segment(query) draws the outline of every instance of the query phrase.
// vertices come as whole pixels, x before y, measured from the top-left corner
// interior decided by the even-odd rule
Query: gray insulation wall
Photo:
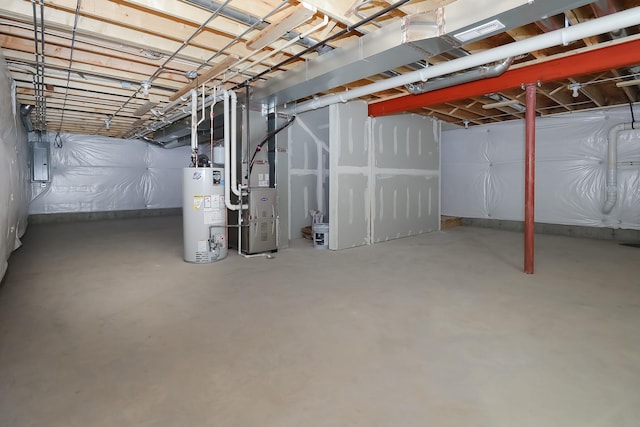
[[[28,157],[28,138],[20,119],[15,99],[15,89],[4,58],[0,52],[0,91],[3,99],[0,103],[0,280],[4,275],[7,268],[7,261],[12,251],[20,246],[20,238],[26,230],[30,195]]]
[[[34,188],[34,196],[29,209],[31,214],[41,214],[159,209],[180,207],[182,202],[181,176],[183,168],[190,164],[190,147],[185,146],[172,149],[164,149],[139,140],[128,140],[97,136],[69,134],[61,134],[58,144],[51,140],[51,182],[43,185],[37,184]]]
[[[640,229],[640,129],[620,132],[618,136],[617,201],[610,213],[603,213],[606,197],[608,133],[613,126],[632,121],[630,107],[618,107],[606,110],[584,111],[536,119],[536,160],[535,221],[542,223],[618,229]],[[522,221],[524,216],[524,121],[509,121],[444,132],[442,156],[443,170],[443,214],[471,218]],[[635,117],[640,116],[640,106],[634,105]]]

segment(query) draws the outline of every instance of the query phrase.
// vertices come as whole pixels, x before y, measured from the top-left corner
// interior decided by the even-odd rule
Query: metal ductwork
[[[20,107],[20,117],[23,124],[27,132],[32,132],[33,130],[33,124],[30,115],[34,107],[34,105],[21,104]]]
[[[363,36],[317,58],[308,61],[303,65],[254,86],[253,101],[271,105],[282,105],[342,85],[456,49],[463,45],[575,8],[591,3],[594,0],[512,0],[488,3],[475,0],[458,0],[430,13],[410,15]]]
[[[496,77],[506,72],[513,62],[514,58],[510,57],[495,65],[489,66],[482,66],[469,71],[424,82],[416,82],[405,86],[408,91],[413,94],[419,94],[456,85],[493,77]]]

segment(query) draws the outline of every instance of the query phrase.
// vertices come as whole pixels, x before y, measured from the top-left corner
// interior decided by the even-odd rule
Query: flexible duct
[[[493,66],[482,66],[472,70],[446,78],[446,77],[425,82],[415,82],[404,86],[411,94],[421,94],[427,92],[474,81],[499,76],[509,69],[515,58],[510,57]]]
[[[432,78],[454,73],[486,64],[538,50],[564,44],[597,35],[640,24],[640,6],[630,9],[565,28],[518,41],[478,53],[449,61],[419,70],[346,91],[320,97],[300,104],[290,108],[284,108],[281,112],[292,114],[300,113],[361,97],[419,81],[425,81]]]
[[[617,176],[617,149],[619,133],[623,131],[631,130],[636,127],[640,128],[640,122],[634,122],[630,123],[623,123],[613,126],[608,133],[608,157],[606,183],[606,198],[602,213],[609,214],[617,202],[618,195]]]

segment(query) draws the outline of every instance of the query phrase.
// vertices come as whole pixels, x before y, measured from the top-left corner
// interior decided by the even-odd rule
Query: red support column
[[[527,274],[533,274],[534,270],[534,208],[535,186],[535,133],[536,101],[536,83],[528,83],[526,86],[526,122],[525,163],[525,206],[524,229],[524,272]]]

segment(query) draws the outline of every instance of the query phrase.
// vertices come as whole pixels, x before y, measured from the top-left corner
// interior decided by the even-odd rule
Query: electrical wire
[[[33,81],[35,94],[35,128],[42,131],[42,108],[43,110],[42,100],[44,96],[43,91],[43,71],[42,71],[44,64],[41,64],[41,52],[39,50],[38,21],[37,23],[37,0],[32,0],[33,20],[34,42],[35,68],[36,71],[33,77]],[[43,57],[42,62],[45,62]]]
[[[181,46],[166,59],[147,80],[149,86],[159,74],[163,72],[165,66],[177,56],[179,52],[183,50],[215,17],[219,15],[222,10],[226,7],[231,0],[227,0],[217,8],[197,29],[193,32],[189,38],[182,42]],[[142,89],[142,85],[116,110],[117,111],[109,116],[112,118],[116,116],[134,99],[138,96]]]
[[[273,137],[283,130],[290,126],[295,120],[297,116],[292,116],[286,123],[279,128],[269,133],[258,143],[249,163],[249,173],[251,173],[255,160],[256,155],[261,151],[263,146]]]
[[[59,132],[62,128],[62,124],[64,119],[64,115],[66,110],[66,104],[69,90],[70,82],[70,78],[73,62],[73,58],[77,28],[81,6],[81,0],[77,0],[76,10],[75,14],[74,23],[72,31],[71,45],[70,50],[69,61],[69,65],[67,70],[67,74],[65,94],[61,114],[58,130]]]

